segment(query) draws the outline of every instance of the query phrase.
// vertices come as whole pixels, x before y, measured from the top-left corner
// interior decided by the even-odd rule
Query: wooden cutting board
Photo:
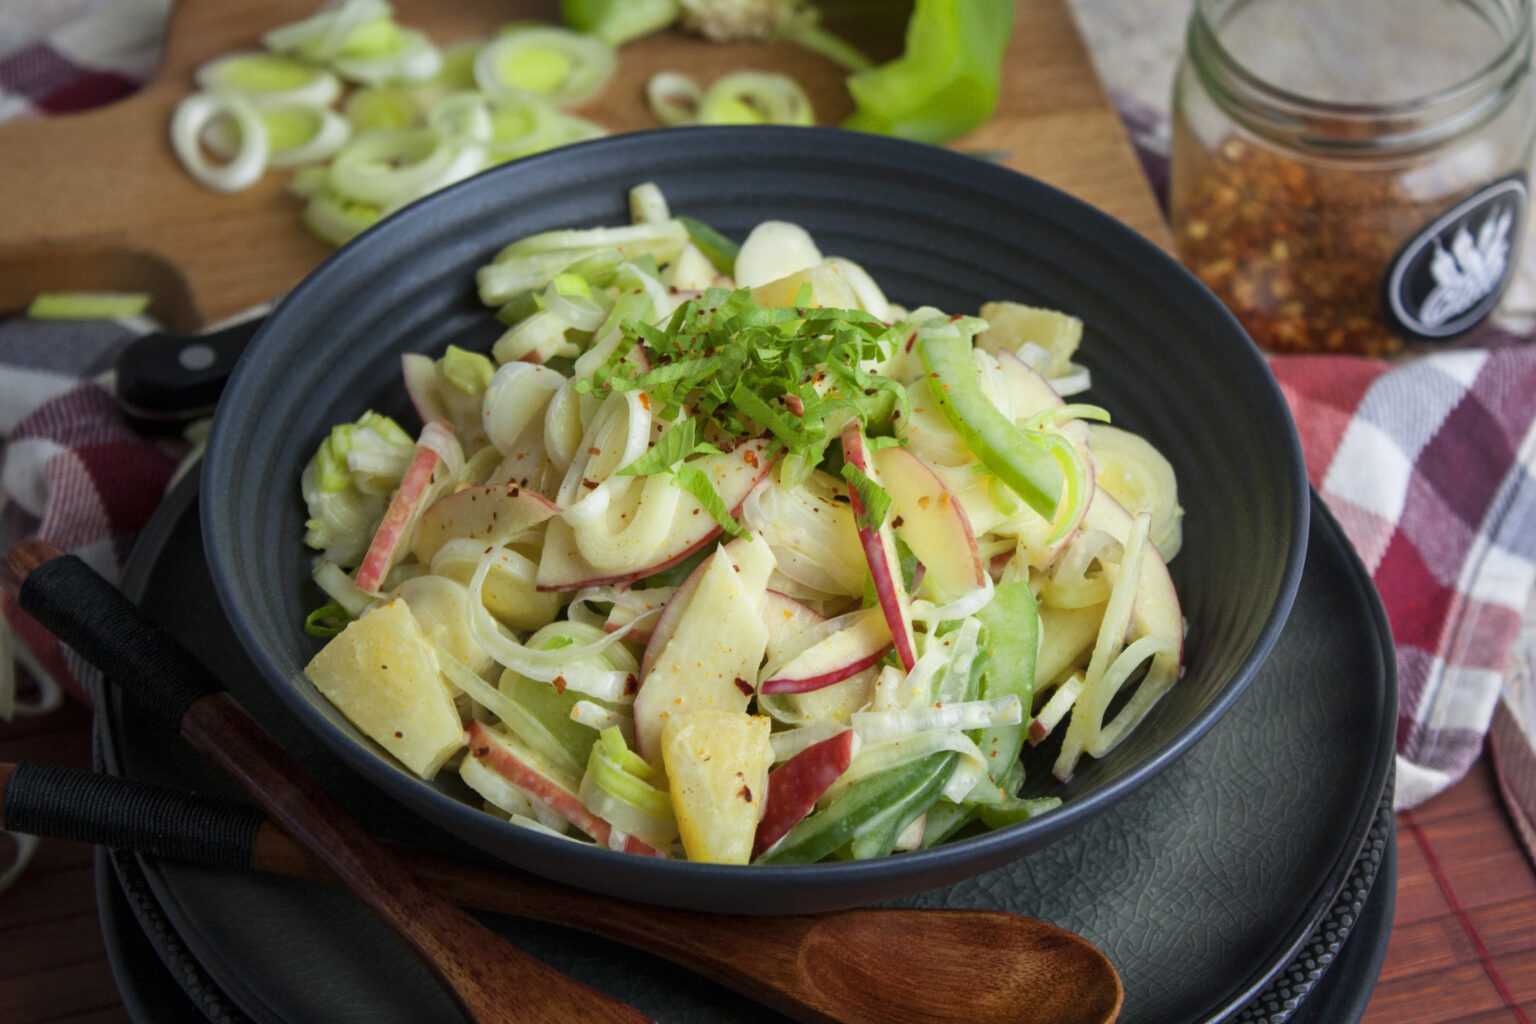
[[[104,289],[148,292],[154,313],[175,330],[189,330],[266,300],[291,287],[331,251],[299,225],[299,200],[287,193],[288,172],[269,171],[255,187],[230,197],[206,191],[185,174],[170,148],[168,126],[175,105],[193,89],[193,70],[216,55],[256,47],[262,31],[312,13],[318,0],[179,0],[173,12],[162,66],[147,87],[122,101],[84,113],[0,126],[0,313],[21,309],[38,291]],[[1073,192],[1166,246],[1166,228],[1117,117],[1103,92],[1064,0],[1019,0],[999,108],[991,123],[952,144],[956,149],[998,151],[1007,165]],[[623,48],[618,73],[602,96],[577,112],[619,132],[657,126],[643,103],[643,83],[658,69],[684,70],[703,82],[742,66],[789,72],[807,89],[821,123],[836,124],[851,110],[840,69],[813,54],[785,44],[711,44],[677,33],[664,33]],[[396,0],[397,18],[443,44],[486,34],[500,24],[526,18],[556,21],[557,4],[514,0]],[[899,48],[901,26],[865,17],[834,26],[880,58]]]

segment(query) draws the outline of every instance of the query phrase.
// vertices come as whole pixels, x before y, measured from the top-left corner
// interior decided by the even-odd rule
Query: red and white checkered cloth
[[[1401,698],[1398,731],[1397,806],[1414,806],[1466,774],[1491,733],[1511,811],[1536,856],[1536,752],[1536,684],[1520,653],[1536,571],[1536,343],[1489,328],[1469,347],[1394,362],[1344,357],[1275,357],[1271,364],[1300,426],[1310,478],[1357,548],[1383,597],[1397,645]],[[13,322],[0,331],[0,400],[5,518],[10,539],[30,530],[81,554],[113,578],[133,538],[153,510],[176,463],[177,447],[139,437],[121,420],[99,375],[129,331]],[[116,98],[154,62],[102,60],[109,32],[119,30],[124,16],[115,4],[78,0],[89,16],[101,19],[93,31],[80,20],[27,47],[7,52],[0,18],[0,115],[51,112]],[[1162,184],[1164,121],[1154,109],[1122,97],[1121,107],[1155,185]],[[19,624],[45,665],[67,676],[63,661],[43,636]],[[143,33],[122,30],[130,52]],[[137,0],[151,11],[165,0]]]

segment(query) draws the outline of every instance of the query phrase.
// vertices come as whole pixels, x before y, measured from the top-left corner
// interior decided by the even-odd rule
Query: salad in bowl
[[[310,682],[362,732],[423,779],[455,772],[491,814],[534,829],[637,854],[723,864],[786,864],[881,857],[1051,813],[1059,799],[1023,791],[1025,746],[1058,745],[1049,773],[1062,780],[1119,745],[1181,676],[1185,623],[1167,564],[1182,545],[1182,513],[1171,463],[1147,440],[1111,425],[1112,411],[1073,400],[1091,381],[1074,357],[1083,325],[1070,314],[999,299],[973,311],[900,307],[856,261],[824,253],[804,226],[768,219],[737,244],[671,209],[654,184],[631,189],[631,224],[542,232],[511,241],[477,272],[475,290],[506,328],[486,353],[450,345],[440,357],[405,353],[401,376],[418,424],[371,412],[331,428],[301,475],[314,580],[328,597],[304,628],[328,639],[305,668]]]

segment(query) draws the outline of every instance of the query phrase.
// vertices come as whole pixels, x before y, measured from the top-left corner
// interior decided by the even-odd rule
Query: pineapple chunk
[[[1034,343],[1049,352],[1051,357],[1049,365],[1040,369],[1045,377],[1059,377],[1069,372],[1069,363],[1081,340],[1084,325],[1080,319],[1058,311],[1004,301],[986,303],[978,313],[990,326],[976,337],[976,347],[992,353],[1005,350],[1016,353],[1026,343]]]
[[[824,262],[752,288],[751,297],[758,305],[769,308],[795,306],[802,284],[809,284],[811,291],[810,307],[849,309],[859,308],[859,299],[851,284],[835,264]]]
[[[768,717],[715,709],[705,709],[672,716],[663,730],[661,750],[681,839],[689,861],[746,864],[749,860],[766,793],[768,771],[773,758]]]
[[[358,728],[419,776],[430,779],[464,743],[462,726],[449,687],[441,675],[436,658],[404,599],[397,599],[374,609],[350,624],[317,653],[305,669],[310,682]]]

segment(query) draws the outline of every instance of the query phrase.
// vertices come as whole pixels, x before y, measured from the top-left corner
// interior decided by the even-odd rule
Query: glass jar
[[[1531,0],[1195,0],[1174,91],[1170,199],[1172,224],[1179,258],[1231,308],[1258,344],[1272,351],[1395,352],[1407,344],[1434,344],[1460,336],[1492,313],[1515,271],[1525,223],[1536,99],[1531,77]]]

